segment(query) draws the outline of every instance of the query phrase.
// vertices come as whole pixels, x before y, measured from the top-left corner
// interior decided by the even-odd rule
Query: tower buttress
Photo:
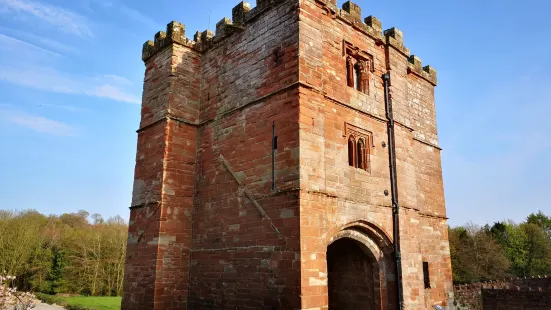
[[[157,32],[154,42],[149,41],[144,45],[142,57],[146,67],[142,102],[141,121],[138,138],[134,186],[131,210],[122,309],[186,309],[189,284],[190,251],[192,236],[192,216],[194,196],[197,126],[199,111],[199,100],[201,55],[193,46],[194,42],[185,39],[185,26],[177,22],[170,22],[167,27],[167,32]]]

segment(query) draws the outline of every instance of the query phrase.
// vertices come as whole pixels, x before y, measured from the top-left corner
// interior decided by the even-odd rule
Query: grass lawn
[[[78,296],[76,297],[62,297],[63,301],[65,301],[68,305],[72,305],[101,310],[121,310],[121,303],[122,297],[94,297]]]
[[[61,305],[70,310],[79,310],[83,309],[88,310],[120,310],[122,298],[120,297],[93,297],[81,296],[67,297],[55,296],[38,293],[37,292],[36,296],[43,301],[50,304],[57,303],[55,304]]]

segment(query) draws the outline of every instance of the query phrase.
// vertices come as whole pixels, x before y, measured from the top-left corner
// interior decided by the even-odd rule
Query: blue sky
[[[83,209],[109,217],[119,214],[127,218],[131,194],[143,72],[141,46],[172,19],[186,24],[189,37],[197,30],[212,29],[223,16],[231,16],[231,9],[238,1],[216,0],[191,1],[67,0],[0,0],[0,209],[35,209],[44,213],[74,212]],[[551,149],[551,18],[551,2],[544,0],[511,1],[507,0],[421,1],[363,1],[356,1],[363,9],[363,16],[374,15],[382,19],[384,29],[395,26],[403,31],[406,45],[427,64],[437,67],[440,84],[436,90],[440,141],[444,150],[442,154],[447,206],[451,225],[457,225],[472,221],[479,224],[505,219],[522,220],[528,213],[542,210],[551,216],[551,166],[549,162]]]

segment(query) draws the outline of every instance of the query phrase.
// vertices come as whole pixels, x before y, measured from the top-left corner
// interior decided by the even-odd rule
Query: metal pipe
[[[275,190],[275,151],[277,148],[277,142],[275,134],[275,121],[273,121],[272,128],[272,190]]]
[[[403,309],[403,295],[402,272],[401,260],[400,241],[400,221],[399,223],[400,215],[400,209],[398,201],[398,195],[396,173],[395,141],[394,126],[394,121],[392,111],[392,106],[389,89],[390,83],[390,75],[387,73],[383,75],[385,98],[385,106],[387,122],[388,141],[389,153],[389,161],[391,188],[391,194],[393,210],[393,240],[397,278],[398,309]]]

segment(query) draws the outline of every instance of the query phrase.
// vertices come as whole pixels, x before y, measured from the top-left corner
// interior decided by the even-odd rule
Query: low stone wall
[[[462,285],[456,285],[454,288],[455,301],[458,309],[467,310],[506,309],[514,309],[512,308],[500,308],[506,302],[511,302],[515,301],[519,304],[526,302],[530,310],[533,306],[529,306],[532,300],[540,301],[545,300],[544,296],[536,297],[536,295],[543,295],[551,293],[551,278],[544,276],[542,277],[507,279],[477,283]],[[497,292],[494,299],[492,293],[487,293],[483,296],[483,291]],[[534,309],[551,309],[551,306],[547,305],[546,308],[533,308]],[[488,304],[490,308],[485,308]],[[492,305],[497,305],[501,305],[493,307]],[[526,308],[517,308],[521,310]]]
[[[522,310],[526,309],[535,310],[547,310],[551,309],[551,291],[513,290],[491,289],[483,289],[482,292],[483,306],[483,310]]]
[[[532,289],[537,291],[540,287],[543,291],[551,291],[551,278],[550,278],[546,276],[540,278],[536,277],[532,278],[516,279],[512,281],[512,288],[516,288],[517,287],[521,290],[528,290]]]
[[[454,287],[454,294],[457,305],[459,309],[482,310],[482,289],[508,289],[512,287],[512,283],[513,279],[509,279],[507,280],[492,281],[486,282],[476,283],[464,285],[458,285]]]

